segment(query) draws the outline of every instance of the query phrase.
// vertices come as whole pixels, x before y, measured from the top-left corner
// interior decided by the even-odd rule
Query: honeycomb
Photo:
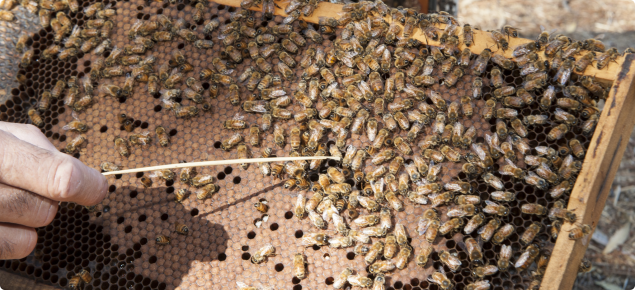
[[[24,259],[0,261],[0,267],[50,284],[68,288],[70,280],[82,269],[89,269],[94,279],[82,289],[220,289],[237,281],[283,289],[328,289],[342,270],[348,266],[364,276],[368,274],[363,258],[355,255],[352,248],[302,247],[299,240],[306,234],[318,232],[308,219],[298,220],[292,212],[298,193],[310,198],[312,192],[283,189],[283,182],[262,174],[254,164],[244,171],[237,166],[198,167],[198,174],[211,174],[221,189],[212,198],[201,202],[192,194],[181,203],[173,202],[174,193],[188,186],[178,182],[154,180],[153,187],[144,188],[139,180],[150,173],[108,176],[110,194],[94,211],[69,203],[62,203],[54,221],[48,226],[37,229],[39,239],[34,253]],[[127,98],[97,97],[93,105],[77,115],[90,129],[85,133],[88,143],[72,156],[97,169],[104,160],[128,168],[207,160],[237,159],[237,152],[221,150],[221,141],[236,133],[223,129],[223,122],[240,113],[249,124],[259,124],[260,116],[246,113],[229,102],[222,88],[218,98],[208,100],[214,109],[191,119],[180,119],[163,107],[158,96],[148,95],[144,84],[134,86],[133,94]],[[36,104],[43,91],[52,89],[56,81],[73,76],[82,77],[90,72],[90,65],[100,57],[82,53],[66,61],[39,59],[18,72],[26,76],[27,81],[11,91],[13,97],[0,107],[0,120],[28,124],[27,109]],[[472,274],[473,266],[462,246],[463,233],[438,237],[433,244],[434,251],[427,265],[421,269],[411,257],[406,268],[389,273],[386,278],[386,289],[440,289],[426,278],[442,265],[437,252],[446,249],[456,252],[463,265],[454,273],[446,267],[447,276],[459,290],[477,280]],[[520,205],[531,202],[552,208],[554,200],[544,191],[502,175],[505,191],[516,191],[516,200],[506,203],[511,213],[501,218],[502,224],[512,223],[517,229],[505,242],[513,248],[513,263],[524,248],[519,237],[533,221],[542,223],[542,230],[536,239],[547,250],[556,242],[546,233],[551,221],[538,216],[521,214]],[[193,3],[187,1],[177,4],[137,1],[103,1],[105,5],[112,4],[117,12],[112,38],[113,46],[122,47],[130,42],[125,34],[136,20],[154,20],[160,14],[185,19],[197,34],[202,35],[202,22],[192,23]],[[207,67],[222,48],[217,31],[207,38],[215,42],[213,49],[201,50],[179,38],[172,42],[159,42],[147,53],[157,57],[157,66],[167,61],[174,50],[180,50],[195,68],[185,76],[198,78],[199,69]],[[134,134],[153,130],[158,126],[164,126],[171,137],[170,146],[162,147],[155,144],[145,147],[132,146],[130,156],[122,159],[113,146],[115,138],[129,136],[117,119],[121,112],[134,119]],[[77,134],[62,130],[63,126],[74,119],[60,98],[42,114],[46,125],[41,130],[57,148],[62,149]],[[492,62],[484,75],[483,98],[474,101],[474,114],[471,118],[459,117],[465,127],[474,126],[477,130],[475,142],[484,142],[485,133],[496,133],[496,119],[485,120],[480,113],[494,90],[489,81]],[[429,205],[417,205],[404,201],[404,211],[393,213],[393,223],[404,223],[409,235],[414,257],[427,242],[417,235],[417,222]],[[526,140],[532,147],[545,146],[557,149],[573,137],[579,139],[585,149],[591,139],[577,127],[558,141],[548,141],[547,136],[553,125],[532,126]],[[441,179],[444,183],[457,179],[469,182],[483,201],[495,190],[480,179],[464,175],[458,163],[444,162]],[[521,273],[512,267],[487,278],[494,289],[527,289],[531,279],[527,271]],[[433,87],[448,103],[468,94],[475,76],[468,72],[452,89],[436,83]],[[252,147],[253,156],[258,156],[262,147],[272,147],[276,156],[287,156],[291,150],[289,142],[282,148],[275,146],[272,133],[261,134],[261,148]],[[36,56],[53,43],[53,31],[47,27],[31,37]],[[229,16],[237,8],[210,3],[203,18],[217,17],[221,23],[229,23]],[[308,277],[302,281],[293,275],[293,254],[304,253],[307,259]],[[261,264],[253,264],[249,258],[265,244],[273,244],[277,254]],[[483,243],[484,264],[495,265],[502,246]],[[518,111],[522,116],[544,114],[554,120],[555,106],[545,113],[535,103]],[[502,70],[505,83],[521,86],[523,79],[517,70]],[[367,136],[352,134],[346,143],[362,148],[370,143]],[[68,14],[72,22],[81,26],[89,19],[81,11]],[[270,208],[265,222],[264,215],[253,208],[253,203],[265,200]],[[187,225],[192,233],[188,236],[176,235],[174,229],[175,221]],[[234,68],[234,77],[255,64],[249,57]],[[329,161],[308,176],[311,181],[336,163]],[[155,238],[160,235],[170,236],[170,245],[156,245]],[[275,121],[288,133],[296,121]],[[277,15],[272,21],[262,21],[259,25],[271,27],[283,19]],[[283,80],[283,86],[293,91],[297,88],[297,81]],[[124,77],[100,81],[123,86]],[[327,49],[333,46],[334,35],[320,44]],[[441,222],[448,221],[445,207],[439,207]],[[245,100],[251,93],[241,86],[241,100]],[[324,140],[328,145],[336,143],[332,132]],[[493,170],[495,176],[504,162],[499,159]],[[366,162],[365,172],[371,172],[375,167]],[[291,104],[290,111],[300,110],[300,104]],[[396,96],[395,102],[408,97],[403,93]],[[542,96],[543,88],[534,92],[534,96]],[[569,83],[580,85],[574,75]],[[82,9],[94,2],[81,2]],[[301,77],[302,69],[295,69],[297,77]],[[363,186],[350,179],[358,190]],[[274,65],[279,61],[272,56],[270,63]],[[188,99],[182,99],[184,105],[192,104]],[[427,125],[425,135],[433,130]],[[407,132],[396,133],[405,138]],[[294,57],[299,63],[301,54]],[[259,11],[254,17],[261,19]]]

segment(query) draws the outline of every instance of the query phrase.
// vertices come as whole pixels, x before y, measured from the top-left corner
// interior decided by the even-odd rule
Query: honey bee
[[[440,266],[439,271],[434,272],[428,277],[428,281],[438,285],[439,288],[444,290],[451,289],[454,287],[453,283],[449,280],[444,271]]]
[[[482,74],[484,72],[488,62],[490,60],[492,52],[489,48],[485,48],[479,55],[473,63],[471,67],[470,68],[474,73],[474,74],[478,76]]]
[[[445,250],[443,250],[439,252],[439,258],[443,264],[445,264],[452,272],[456,272],[460,267],[462,263],[461,262],[458,257]]]
[[[528,246],[515,263],[514,265],[519,271],[523,271],[529,267],[533,262],[540,252],[540,250],[537,245],[533,244]]]
[[[346,283],[349,277],[352,275],[353,271],[349,268],[345,268],[334,280],[334,283],[331,285],[336,289],[342,289]]]
[[[170,238],[166,236],[160,235],[155,240],[157,244],[161,245],[165,245],[169,244],[171,239]]]
[[[496,274],[499,270],[497,266],[493,265],[483,265],[485,266],[480,266],[475,268],[472,270],[472,274],[477,277],[482,278],[486,276],[488,276]]]
[[[83,285],[82,282],[81,277],[78,275],[76,275],[71,278],[70,278],[68,282],[69,288],[74,289],[78,289]]]
[[[28,110],[28,115],[32,124],[38,127],[40,127],[44,126],[44,122],[41,116],[35,108],[32,108]]]
[[[267,260],[267,258],[275,255],[275,249],[271,244],[267,244],[258,250],[252,255],[251,260],[254,264],[259,264]]]
[[[580,226],[577,226],[571,229],[569,235],[568,234],[569,239],[573,240],[577,240],[582,238],[592,233],[593,229],[588,225],[584,224]]]
[[[86,137],[82,135],[79,135],[67,143],[66,148],[65,146],[66,153],[71,154],[77,151],[82,144],[86,141]]]
[[[443,235],[446,235],[459,230],[461,226],[463,226],[464,222],[463,219],[459,218],[452,218],[440,226],[438,231]]]
[[[254,203],[254,208],[260,212],[262,213],[266,213],[268,211],[269,207],[265,203],[261,202],[258,202]]]
[[[384,250],[384,243],[381,241],[377,241],[377,242],[373,244],[367,254],[365,255],[364,260],[367,265],[371,265],[381,254]]]

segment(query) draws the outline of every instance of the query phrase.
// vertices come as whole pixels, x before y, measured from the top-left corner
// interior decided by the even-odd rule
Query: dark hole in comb
[[[124,217],[120,217],[117,219],[117,223],[120,224],[122,224],[125,220],[125,218]]]
[[[274,267],[277,272],[281,272],[284,268],[284,265],[280,263],[278,264],[276,264],[275,267]]]
[[[157,262],[157,257],[155,256],[151,256],[149,259],[149,263],[150,263],[152,264]]]
[[[224,173],[228,175],[232,173],[233,172],[233,168],[228,166],[229,167],[225,167],[224,169]]]
[[[116,186],[114,185],[110,185],[108,189],[109,192],[114,192],[116,190]]]
[[[115,179],[121,179],[122,178],[122,174],[115,174]]]
[[[243,253],[241,257],[242,259],[243,260],[249,260],[251,257],[250,253]]]
[[[169,214],[162,214],[161,216],[161,220],[165,221],[166,220],[167,220],[169,216],[167,215]]]
[[[170,194],[175,192],[173,191],[175,190],[174,187],[171,186],[166,189],[166,193]]]
[[[160,112],[162,110],[162,106],[158,105],[154,107],[154,111],[156,112]]]
[[[291,211],[287,211],[285,214],[285,219],[291,219],[293,217],[293,213]]]
[[[173,185],[174,183],[174,181],[173,180],[169,180],[165,182],[165,185],[168,186],[168,187]]]
[[[175,136],[177,134],[177,130],[176,129],[172,129],[171,131],[170,129],[169,135],[171,136]]]
[[[134,190],[132,191],[131,191],[129,195],[131,199],[132,198],[136,198],[138,194],[139,193],[135,190]]]
[[[184,9],[185,5],[183,4],[178,4],[177,6],[177,10],[180,11]]]
[[[219,172],[217,175],[218,180],[224,180],[226,176],[224,172]]]
[[[248,251],[249,250],[249,246],[245,245],[246,246],[242,246],[242,251]]]
[[[355,253],[351,252],[348,252],[346,256],[348,260],[353,260],[355,257]]]
[[[124,232],[126,233],[130,233],[132,230],[132,226],[127,226],[126,228],[125,226]]]
[[[107,126],[103,126],[100,128],[100,132],[103,133],[107,131],[108,129],[108,127]]]
[[[142,128],[140,129],[144,129],[148,128],[149,124],[146,122],[142,122],[140,127]]]
[[[222,253],[218,255],[218,260],[221,261],[225,261],[227,257],[226,254]]]
[[[178,49],[183,49],[185,45],[184,43],[179,43],[181,44],[178,44],[177,48],[178,46]]]
[[[233,183],[236,184],[240,184],[241,180],[241,177],[237,176],[233,178]]]
[[[303,231],[301,230],[297,230],[295,233],[295,237],[298,238],[302,238],[303,236]]]
[[[137,172],[136,175],[137,178],[140,178],[144,176],[144,173],[142,172]]]
[[[299,279],[300,278],[294,277],[292,279],[292,284],[294,284],[294,285],[299,283],[302,281]]]
[[[296,285],[293,287],[293,290],[302,290],[303,289],[302,285],[298,285],[300,284]]]
[[[315,252],[316,251],[320,250],[320,247],[316,245],[313,245],[312,248]]]
[[[220,141],[216,141],[213,145],[215,149],[216,148],[217,149],[221,148],[222,143]]]
[[[199,214],[199,210],[195,208],[196,209],[192,209],[190,213],[192,217],[193,216],[197,216]]]
[[[254,239],[256,237],[256,233],[252,231],[250,232],[249,232],[247,236],[249,240],[250,239]]]
[[[329,277],[325,279],[325,284],[328,285],[332,285],[334,283],[334,279],[333,277]]]
[[[274,223],[270,225],[270,230],[275,231],[279,228],[278,224],[276,223]]]
[[[140,215],[138,219],[139,222],[144,222],[146,219],[147,218],[146,215]]]

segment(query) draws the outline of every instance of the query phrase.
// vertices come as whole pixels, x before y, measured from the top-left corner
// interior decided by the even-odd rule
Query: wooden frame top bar
[[[480,54],[484,49],[489,48],[495,53],[503,54],[506,58],[511,58],[513,49],[519,45],[534,41],[534,40],[522,38],[509,38],[509,48],[505,51],[499,50],[495,41],[491,37],[489,32],[478,30],[474,30],[474,43],[469,49],[475,54]],[[583,74],[593,76],[598,80],[604,83],[612,83],[615,79],[624,61],[624,56],[619,56],[615,62],[611,62],[607,67],[602,70],[598,70],[595,65],[595,62],[587,68]],[[312,23],[318,23],[320,17],[333,17],[337,19],[342,11],[343,5],[326,2],[320,2],[312,15],[308,17],[301,16],[300,19]],[[416,30],[412,37],[419,40],[423,43],[434,46],[441,46],[440,42],[431,40],[426,38],[419,28]],[[276,4],[283,8],[275,7],[275,15],[286,17],[288,15],[283,11],[289,1],[284,1],[276,1]],[[241,0],[213,0],[213,2],[224,5],[235,7],[240,7]],[[542,59],[546,59],[543,50],[538,53]],[[461,40],[459,47],[462,51],[466,47]],[[259,6],[249,9],[256,11],[261,11],[261,7]],[[462,41],[462,29],[459,29],[459,37]],[[390,23],[392,19],[388,16],[384,19]],[[581,58],[583,54],[578,54],[575,59]],[[442,29],[444,25],[438,27]]]

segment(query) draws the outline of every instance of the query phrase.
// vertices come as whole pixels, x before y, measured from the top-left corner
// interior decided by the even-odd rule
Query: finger
[[[0,184],[0,222],[19,224],[34,228],[46,226],[52,221],[56,214],[58,206],[58,202],[49,199],[25,190],[2,184]]]
[[[20,259],[26,257],[32,252],[36,245],[37,239],[37,234],[35,230],[21,225],[9,224],[4,224],[0,223],[0,260],[15,259]]]
[[[0,122],[0,130],[6,131],[12,134],[19,139],[39,147],[45,149],[52,151],[57,151],[57,148],[52,144],[50,142],[38,128],[32,125],[3,122]]]
[[[75,158],[57,151],[50,151],[22,141],[4,131],[0,131],[0,183],[2,183],[33,192],[47,198],[58,201],[71,201],[83,205],[94,205],[100,202],[107,194],[107,180],[96,170],[88,167]]]

